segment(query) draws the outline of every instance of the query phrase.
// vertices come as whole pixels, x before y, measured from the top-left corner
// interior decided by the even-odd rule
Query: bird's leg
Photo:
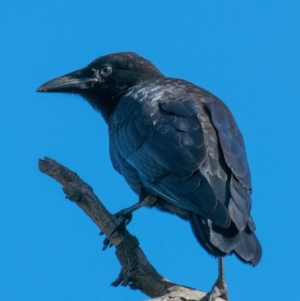
[[[142,207],[147,206],[153,205],[157,200],[157,196],[147,193],[148,194],[141,193],[139,198],[139,202],[114,214],[117,219],[116,218],[115,226],[111,233],[104,239],[103,244],[103,249],[104,251],[107,247],[111,246],[109,239],[116,231],[125,229],[125,227],[129,224],[132,219],[132,213],[136,210]],[[104,234],[100,231],[100,235]]]
[[[210,293],[209,294],[209,301],[212,301],[219,297],[226,301],[228,301],[228,294],[227,287],[225,279],[224,265],[224,261],[223,257],[218,257],[218,277]]]

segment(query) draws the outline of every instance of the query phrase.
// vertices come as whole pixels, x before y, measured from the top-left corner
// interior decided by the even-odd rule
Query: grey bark
[[[151,301],[168,301],[166,300],[179,301],[187,300],[192,301],[204,301],[208,298],[206,293],[181,285],[173,283],[158,273],[154,267],[152,266],[139,246],[137,238],[133,236],[126,230],[114,233],[110,238],[111,243],[116,247],[116,255],[121,265],[121,271],[118,277],[111,285],[116,286],[120,285],[128,286],[132,289],[137,289],[152,298]],[[39,168],[41,172],[50,176],[62,185],[66,198],[74,202],[86,213],[105,235],[109,235],[114,228],[115,222],[115,217],[107,210],[94,193],[92,187],[86,183],[75,173],[54,160],[47,157],[39,160]]]

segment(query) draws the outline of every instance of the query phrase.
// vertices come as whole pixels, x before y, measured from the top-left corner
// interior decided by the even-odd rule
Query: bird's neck
[[[109,96],[101,96],[101,99],[99,96],[91,94],[92,95],[82,95],[90,104],[96,111],[100,112],[104,119],[107,124],[108,124],[110,118],[114,111],[122,96],[118,95],[113,97]]]

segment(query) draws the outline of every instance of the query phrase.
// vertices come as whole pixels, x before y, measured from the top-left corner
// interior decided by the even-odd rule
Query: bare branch
[[[172,297],[172,301],[183,300],[197,301],[201,300],[203,301],[207,299],[207,294],[203,292],[187,287],[176,284],[161,276],[149,262],[141,249],[140,249],[138,240],[126,230],[114,233],[110,238],[111,243],[116,247],[116,255],[121,265],[121,271],[119,277],[111,284],[115,286],[121,285],[125,286],[129,285],[133,289],[138,289],[156,301],[165,301]],[[115,218],[103,205],[94,193],[92,188],[88,184],[81,180],[77,174],[52,159],[47,158],[39,160],[39,167],[40,171],[52,177],[63,186],[63,190],[67,198],[77,204],[92,220],[101,230],[104,234],[108,235],[114,228],[115,222]]]

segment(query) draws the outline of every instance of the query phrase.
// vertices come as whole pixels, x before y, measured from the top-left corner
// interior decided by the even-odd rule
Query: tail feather
[[[204,233],[210,230],[209,229],[209,228],[205,226],[204,222],[207,222],[198,215],[191,212],[190,212],[189,216],[189,220],[192,228],[192,230],[196,238],[203,248],[210,254],[216,256],[223,256],[227,254],[223,252],[212,244],[209,239],[209,233]]]
[[[250,229],[248,225],[244,231],[239,231],[232,221],[228,228],[221,228],[213,224],[211,220],[205,219],[195,213],[189,212],[189,220],[194,234],[199,242],[207,252],[215,256],[222,256],[234,253],[238,258],[244,262],[249,263],[255,266],[259,263],[262,255],[262,248],[255,234]]]
[[[255,234],[253,233],[247,233],[247,231],[245,231],[240,233],[240,242],[237,247],[238,248],[235,248],[234,252],[242,261],[250,263],[254,266],[256,266],[259,262],[262,256],[262,248]]]

